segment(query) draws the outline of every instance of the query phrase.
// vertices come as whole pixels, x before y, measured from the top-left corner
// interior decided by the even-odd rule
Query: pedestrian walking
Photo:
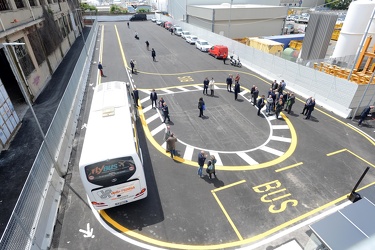
[[[161,110],[163,107],[164,102],[165,102],[163,98],[164,97],[160,97],[158,104],[159,109]]]
[[[100,61],[98,64],[98,68],[100,72],[101,77],[104,77],[103,68],[102,64],[101,63]]]
[[[271,113],[272,108],[273,110],[273,100],[272,95],[269,95],[267,99],[266,100],[267,104],[266,102],[266,115],[270,115]]]
[[[136,60],[133,60],[134,68],[134,73],[137,74],[137,64]]]
[[[206,77],[203,82],[203,95],[207,95],[208,88],[209,84],[209,81],[207,77]]]
[[[132,58],[130,61],[130,63],[132,74],[134,74],[134,66],[135,66]]]
[[[127,23],[127,27],[130,28],[129,23],[128,21]]]
[[[308,110],[307,109],[307,108],[310,103],[312,99],[312,97],[310,97],[306,99],[304,107],[302,112],[301,113],[301,114],[306,115]]]
[[[146,39],[146,42],[145,42],[147,50],[149,50],[149,43]]]
[[[266,96],[262,95],[257,102],[257,104],[258,110],[257,115],[260,116],[260,112],[263,107],[264,107],[265,103],[265,97]]]
[[[358,123],[358,126],[362,126],[363,119],[364,120],[365,120],[367,116],[368,116],[370,112],[374,107],[375,106],[369,106],[365,108],[361,113],[360,119]]]
[[[227,90],[228,92],[232,92],[232,88],[233,78],[231,74],[229,74],[226,80],[227,86]]]
[[[239,74],[237,74],[237,76],[235,78],[235,83],[239,82],[240,78]]]
[[[163,111],[164,118],[163,123],[167,122],[166,121],[166,119],[168,119],[168,123],[170,122],[169,109],[165,101],[163,104],[162,112]]]
[[[156,61],[156,53],[154,49],[155,48],[152,48],[152,52],[151,53],[153,60],[154,61]]]
[[[215,83],[213,76],[209,83],[210,93],[211,96],[214,96],[214,93]]]
[[[152,108],[155,108],[156,110],[157,104],[158,97],[156,92],[154,88],[150,94],[150,99],[152,104]]]
[[[199,99],[198,106],[199,112],[200,110],[199,117],[204,117],[203,111],[205,110],[205,103],[203,99],[203,97],[202,97],[200,98]]]
[[[217,179],[216,174],[215,165],[217,161],[216,160],[215,156],[211,154],[210,159],[207,163],[207,167],[206,172],[208,173],[209,177],[209,179],[212,179],[212,174],[214,175],[215,179]]]
[[[138,107],[139,93],[136,87],[134,87],[133,94],[134,103],[136,107]]]
[[[240,83],[238,82],[236,82],[234,88],[234,93],[235,99],[236,101],[238,97],[238,93],[240,93]]]
[[[226,52],[224,52],[223,59],[224,64],[226,64],[227,55]]]
[[[310,103],[308,104],[307,109],[307,114],[305,118],[303,119],[307,119],[306,120],[311,118],[311,114],[314,109],[315,105],[315,100],[316,99],[312,98]]]
[[[295,102],[295,98],[294,93],[290,93],[288,96],[286,103],[286,107],[285,110],[286,110],[288,114],[290,114],[292,107]]]
[[[255,89],[253,93],[253,106],[254,106],[258,103],[256,102],[259,95],[259,91],[257,87],[255,87]]]
[[[175,148],[175,143],[177,142],[177,138],[174,135],[174,133],[171,133],[169,138],[166,141],[167,145],[167,149],[168,149],[171,155],[172,160],[173,159],[176,153]]]
[[[139,33],[135,32],[135,39],[139,40],[138,34]]]
[[[283,99],[281,98],[280,97],[276,104],[275,113],[276,119],[279,119],[279,115],[281,111],[282,111],[284,106]]]
[[[171,36],[172,35],[173,35],[174,30],[172,26],[170,29]]]
[[[167,140],[170,136],[172,132],[171,133],[170,126],[168,126],[170,125],[166,126],[164,136],[164,141],[168,141]],[[166,152],[169,152],[168,146],[166,144]]]
[[[198,155],[198,166],[199,164],[198,172],[197,172],[200,177],[202,177],[203,167],[204,166],[207,155],[206,156],[205,151],[202,150]]]
[[[254,84],[250,90],[251,98],[252,100],[253,98],[253,94],[255,90],[256,86]]]

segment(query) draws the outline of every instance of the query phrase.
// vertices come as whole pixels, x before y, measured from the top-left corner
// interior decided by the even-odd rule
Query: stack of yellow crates
[[[341,24],[336,24],[334,30],[332,34],[331,40],[333,40],[337,41],[340,34],[341,29],[343,25],[343,23],[339,23]]]

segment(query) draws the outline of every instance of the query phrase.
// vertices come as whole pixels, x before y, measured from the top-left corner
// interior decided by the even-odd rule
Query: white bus
[[[147,189],[143,165],[142,151],[139,145],[135,121],[135,117],[132,99],[125,82],[114,81],[100,84],[96,87],[94,92],[84,141],[79,164],[79,170],[81,179],[89,199],[95,209],[98,210],[110,208],[145,198],[147,195]]]

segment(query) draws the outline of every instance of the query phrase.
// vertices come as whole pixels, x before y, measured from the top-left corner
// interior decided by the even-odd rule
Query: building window
[[[30,6],[36,6],[35,0],[29,0]]]
[[[9,6],[8,5],[7,0],[0,0],[0,11],[9,10],[10,10]]]
[[[15,52],[20,64],[24,74],[25,74],[25,76],[31,75],[29,74],[34,71],[35,68],[28,53],[27,54],[26,46],[24,45],[14,45]],[[20,43],[24,43],[25,42],[23,38],[22,38],[14,42]]]
[[[18,9],[26,7],[24,5],[24,4],[23,0],[14,0],[15,4]]]

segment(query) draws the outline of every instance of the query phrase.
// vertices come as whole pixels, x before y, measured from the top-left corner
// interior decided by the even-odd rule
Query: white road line
[[[264,146],[259,149],[269,153],[279,156],[283,155],[284,153],[284,152],[271,148],[267,146]]]
[[[289,129],[288,125],[274,125],[273,124],[272,129],[276,130],[280,130],[283,129],[289,130]]]
[[[346,124],[348,125],[354,129],[358,131],[359,131],[367,136],[372,140],[375,141],[375,139],[368,134],[363,131],[364,130],[358,129],[358,127],[353,125],[349,123]]]
[[[167,145],[165,141],[161,146],[162,148],[167,149]]]
[[[148,124],[156,119],[160,117],[158,113],[155,114],[147,119],[146,120],[147,125]]]
[[[271,139],[272,140],[284,142],[291,142],[291,138],[282,137],[278,136],[271,136],[270,140]]]
[[[191,145],[186,145],[185,151],[184,154],[183,159],[190,160],[192,160],[193,155],[194,147],[190,146]]]
[[[269,116],[266,118],[270,121],[276,120],[276,116],[274,115],[270,116]]]
[[[249,91],[245,90],[239,93],[241,96],[242,96],[246,94],[247,93],[249,93]]]
[[[146,107],[143,107],[142,111],[144,112],[142,113],[145,113],[152,109],[152,105],[150,105]]]
[[[218,152],[212,151],[209,152],[210,155],[214,155],[216,160],[216,165],[224,166],[223,165],[223,164]]]
[[[142,90],[142,92],[147,93],[145,94],[150,95],[151,91],[147,90]]]
[[[178,87],[177,89],[181,90],[185,92],[191,91],[187,89],[182,87]]]
[[[176,92],[166,89],[161,90],[164,91],[166,93],[171,94]]]
[[[199,86],[193,86],[199,90],[203,90],[203,87]]]
[[[141,98],[140,102],[143,103],[151,99],[148,97],[146,97],[142,99]]]
[[[158,126],[158,127],[151,131],[152,136],[154,136],[158,133],[166,128],[164,123]]]
[[[237,154],[237,155],[249,164],[251,165],[255,165],[260,164],[244,152],[240,152],[238,153]]]

